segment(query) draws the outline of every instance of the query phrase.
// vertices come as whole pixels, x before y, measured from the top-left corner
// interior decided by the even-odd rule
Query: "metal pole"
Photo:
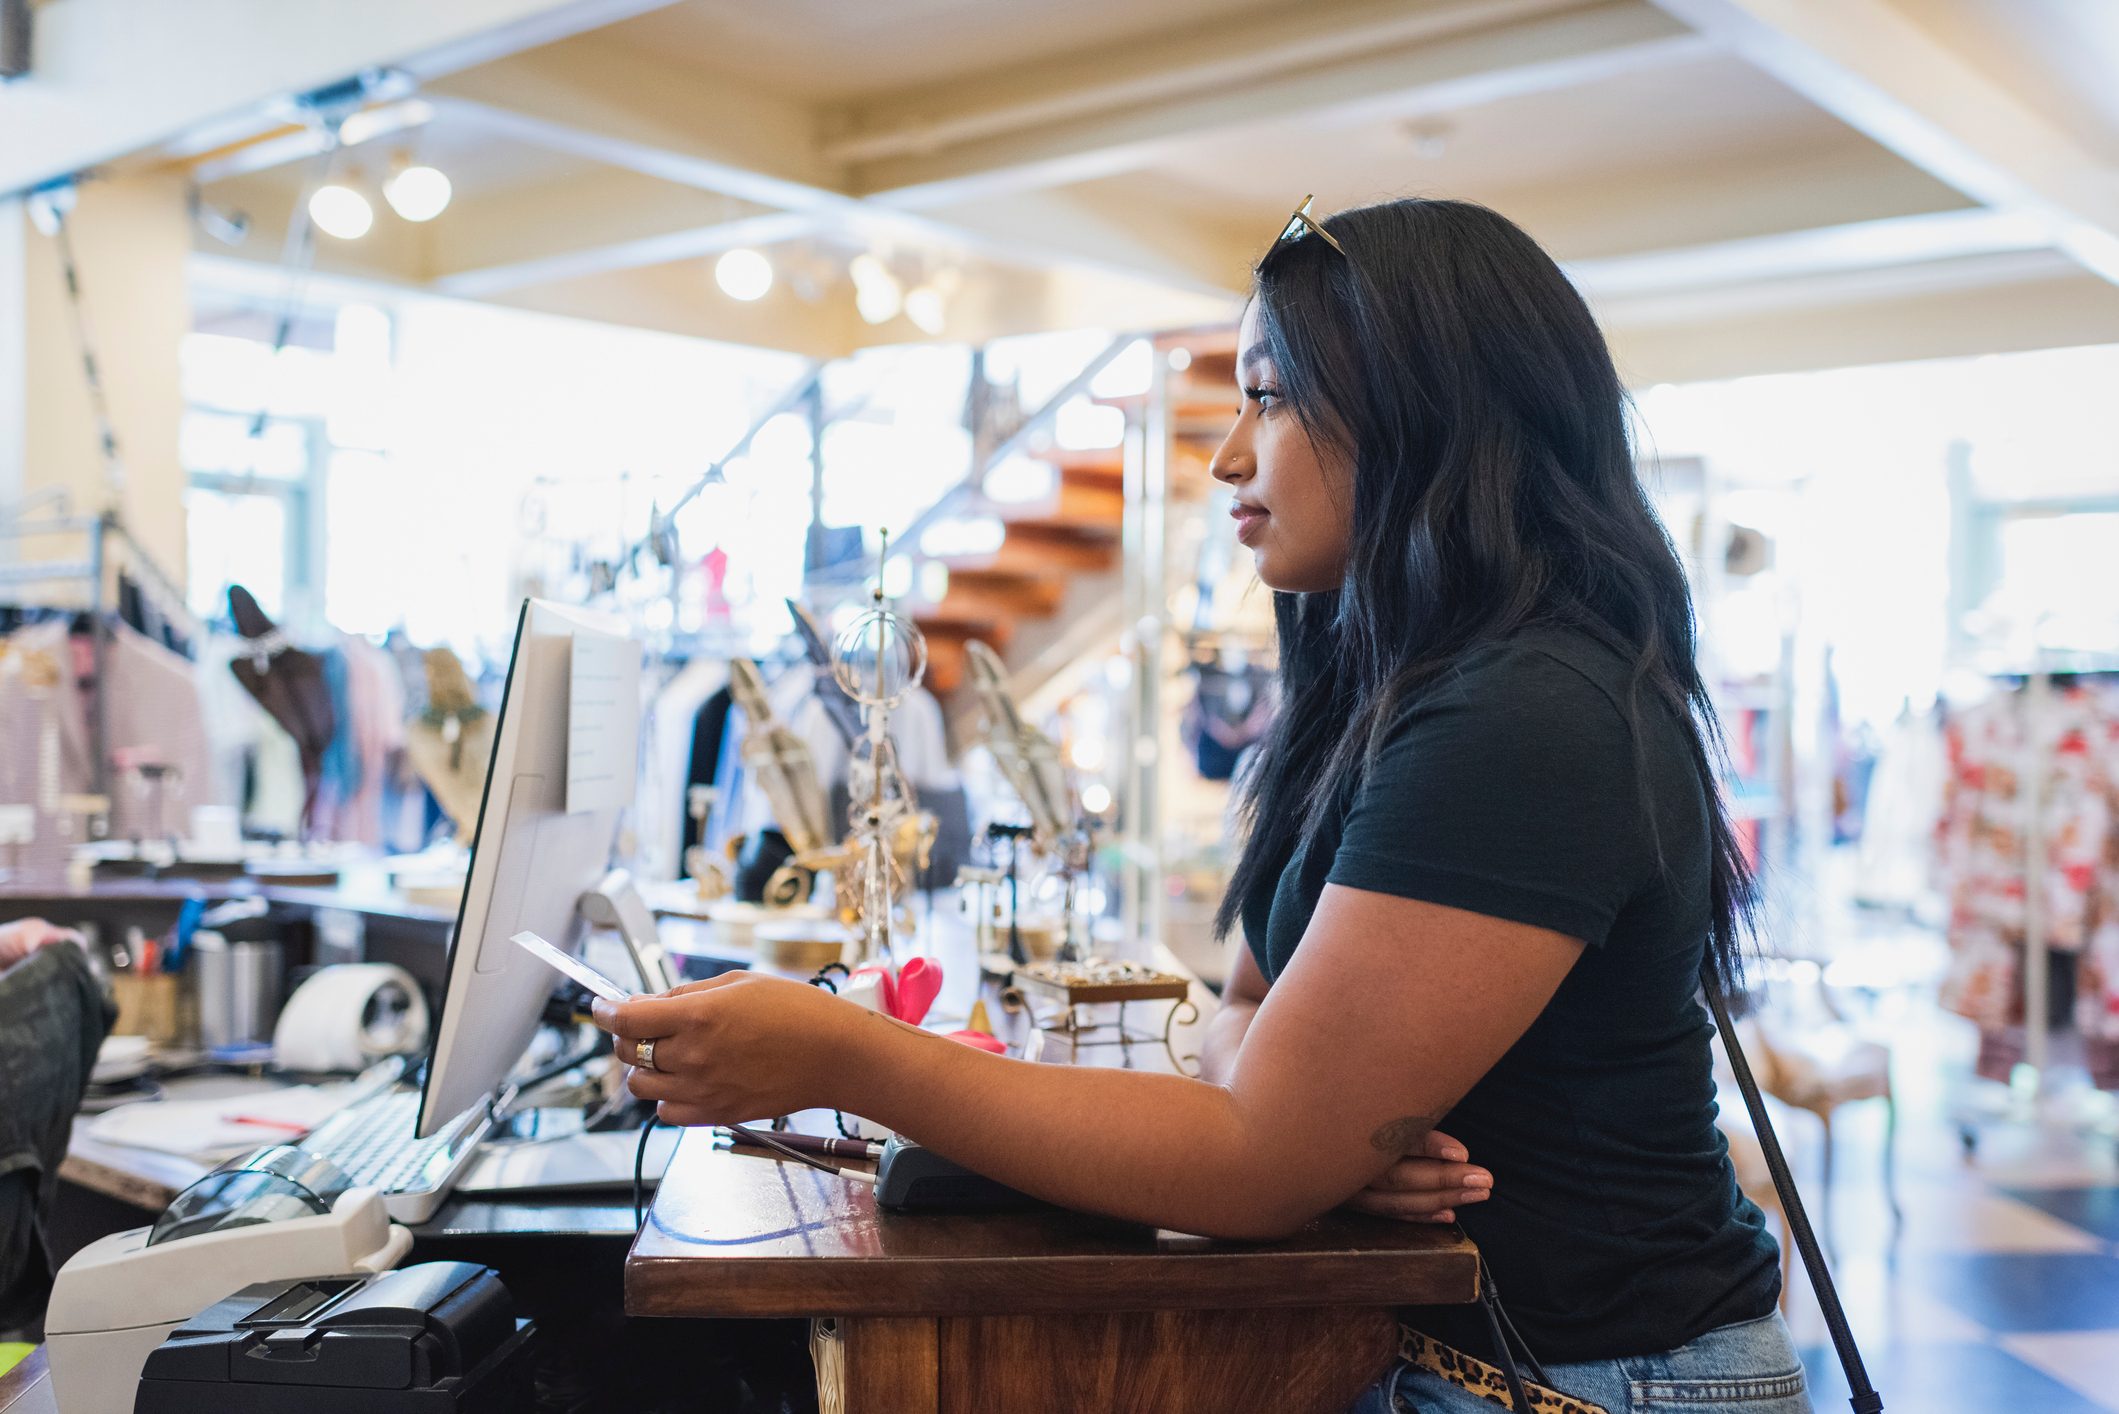
[[[2034,649],[2033,667],[2026,686],[2026,741],[2029,759],[2020,788],[2025,824],[2024,978],[2026,1037],[2025,1060],[2031,1074],[2031,1091],[2034,1095],[2043,1086],[2049,1053],[2049,958],[2047,950],[2044,886],[2049,851],[2043,811],[2050,752],[2056,744],[2047,737],[2047,722],[2052,693],[2051,674],[2043,646]]]
[[[823,566],[824,528],[822,520],[824,497],[824,463],[822,440],[825,424],[821,379],[811,379],[809,385],[805,405],[811,436],[811,454],[810,520],[807,535],[805,559],[805,580]]]
[[[105,819],[115,817],[108,744],[109,655],[110,628],[106,621],[105,575],[106,559],[106,539],[112,524],[110,515],[96,518],[88,532],[89,543],[91,636],[94,685],[89,718],[92,755],[91,793],[105,797],[109,804]]]

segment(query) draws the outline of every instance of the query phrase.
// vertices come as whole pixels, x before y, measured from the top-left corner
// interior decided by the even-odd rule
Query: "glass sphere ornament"
[[[881,606],[862,613],[835,640],[832,669],[834,680],[855,701],[868,708],[896,707],[922,681],[927,664],[927,648],[922,632],[908,619]]]

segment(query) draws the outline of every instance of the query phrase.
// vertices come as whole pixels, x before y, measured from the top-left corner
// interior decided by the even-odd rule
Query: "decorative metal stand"
[[[982,641],[972,639],[965,645],[968,680],[981,705],[983,738],[997,766],[1021,800],[1030,818],[1028,833],[1033,849],[1057,863],[1063,884],[1061,958],[1076,961],[1085,951],[1075,940],[1078,884],[1090,865],[1094,834],[1080,807],[1054,741],[1024,719],[1005,682],[1005,667],[996,653]],[[1010,871],[1015,871],[1015,840],[1010,841]],[[1011,952],[1019,944],[1012,936]]]
[[[890,609],[882,586],[888,563],[889,534],[884,531],[881,540],[872,605],[839,636],[833,650],[832,675],[839,687],[859,706],[866,734],[855,744],[849,766],[849,833],[845,844],[856,888],[841,893],[854,906],[862,932],[862,960],[893,964],[892,939],[898,900],[906,894],[912,871],[924,867],[935,836],[933,818],[918,811],[916,796],[899,765],[890,731],[890,715],[921,682],[928,662],[924,636],[910,620]]]
[[[1179,1072],[1197,1074],[1198,1056],[1178,1054],[1175,1039],[1179,1028],[1197,1022],[1200,1014],[1190,995],[1190,981],[1178,975],[1157,972],[1131,964],[1104,964],[1101,969],[1124,974],[1108,980],[1068,980],[1062,970],[1076,965],[1033,964],[1013,972],[1010,989],[1040,1031],[1064,1037],[1075,1047],[1147,1044],[1161,1044]],[[1126,1009],[1129,1004],[1169,1002],[1160,1032],[1136,1030],[1127,1024]],[[1082,1008],[1115,1004],[1117,1017],[1109,1023],[1083,1019]],[[1059,1011],[1048,1017],[1039,1017],[1038,1000],[1059,1003]]]

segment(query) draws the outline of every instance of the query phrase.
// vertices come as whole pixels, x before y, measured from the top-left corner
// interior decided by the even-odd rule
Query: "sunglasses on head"
[[[1344,258],[1350,258],[1342,245],[1322,225],[1320,219],[1312,215],[1311,206],[1315,196],[1309,194],[1292,214],[1274,241],[1272,249],[1276,249],[1283,243],[1298,240],[1313,232]]]

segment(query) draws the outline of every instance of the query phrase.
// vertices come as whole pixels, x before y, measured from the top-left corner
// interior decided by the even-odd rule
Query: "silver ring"
[[[654,1054],[656,1043],[655,1039],[642,1039],[635,1042],[635,1065],[640,1068],[652,1071],[657,1070],[654,1059]]]

